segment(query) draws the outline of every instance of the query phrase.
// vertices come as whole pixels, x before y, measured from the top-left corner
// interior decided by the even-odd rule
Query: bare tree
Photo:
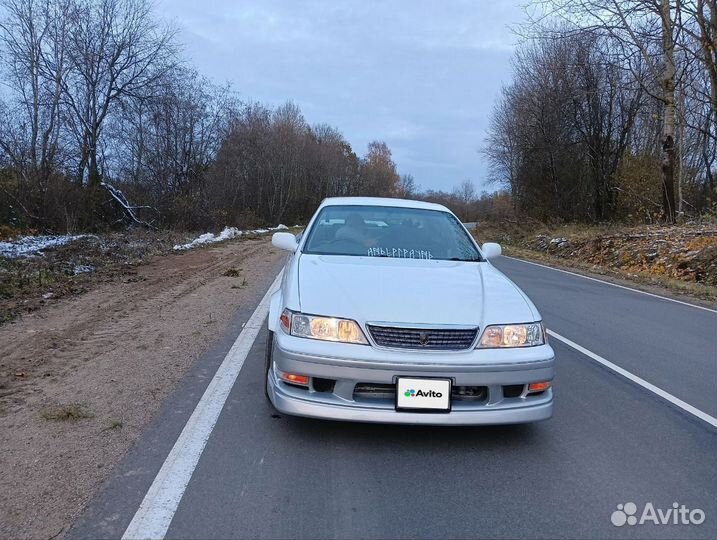
[[[682,50],[687,57],[696,61],[683,93],[686,103],[682,120],[692,130],[697,132],[696,140],[692,142],[698,146],[705,178],[708,197],[717,197],[717,185],[714,168],[717,157],[717,0],[682,0],[682,11],[684,15],[680,23],[680,29],[685,37]]]
[[[662,105],[661,176],[663,211],[665,219],[673,223],[675,216],[675,204],[674,185],[675,161],[674,155],[676,114],[675,105],[676,89],[679,79],[676,66],[675,55],[678,39],[678,23],[681,19],[681,2],[673,0],[540,0],[533,3],[541,8],[541,18],[546,13],[558,16],[574,25],[576,30],[585,29],[605,34],[615,41],[625,64],[636,75],[635,80],[640,83],[645,91],[660,101]],[[649,77],[644,78],[637,65],[646,65]],[[555,34],[552,28],[547,28],[548,34]],[[541,25],[544,34],[547,29]]]
[[[101,176],[98,159],[102,132],[107,116],[122,99],[143,93],[173,67],[175,51],[173,31],[158,24],[152,16],[150,3],[146,0],[76,0],[70,23],[70,45],[68,51],[70,72],[63,85],[63,96],[70,112],[69,123],[80,148],[76,175],[78,182],[86,182],[90,185],[98,184]]]
[[[52,230],[92,228],[121,223],[199,227],[231,225],[243,226],[307,219],[323,196],[373,194],[395,195],[400,179],[387,144],[371,142],[367,156],[359,158],[337,128],[324,125],[309,126],[298,107],[290,102],[275,109],[256,104],[240,104],[231,89],[214,85],[177,59],[173,32],[154,17],[149,0],[0,0],[0,65],[8,91],[0,99],[0,198],[12,201],[12,205],[0,205],[0,221]],[[403,188],[412,190],[413,183],[406,177]]]
[[[56,163],[57,154],[59,150],[61,86],[66,73],[66,54],[67,34],[66,13],[71,9],[67,0],[59,0],[53,3],[33,0],[6,0],[2,6],[6,17],[0,25],[0,39],[6,60],[6,80],[18,99],[16,113],[20,127],[24,128],[20,139],[0,138],[0,145],[26,180],[35,183],[41,193],[47,189],[48,178]]]
[[[503,90],[492,115],[484,151],[489,160],[491,178],[510,192],[514,209],[544,220],[552,219],[601,221],[614,219],[625,187],[620,183],[631,174],[622,174],[626,160],[637,154],[650,174],[659,175],[659,164],[650,157],[659,153],[661,126],[655,122],[657,101],[646,99],[642,86],[614,53],[614,42],[603,35],[590,31],[563,27],[566,31],[557,39],[537,39],[525,43],[515,54],[513,83]]]
[[[414,177],[410,174],[401,175],[396,194],[398,197],[405,198],[411,198],[415,196],[417,192],[417,187],[415,183]]]
[[[687,46],[686,50],[692,53],[702,64],[710,80],[710,92],[709,97],[713,114],[717,114],[717,0],[681,0],[683,16],[680,22],[680,29],[692,39],[697,46],[694,50]]]
[[[230,89],[213,85],[194,70],[182,67],[171,70],[153,85],[150,92],[125,98],[116,112],[110,118],[106,132],[106,138],[113,149],[107,161],[108,168],[116,179],[133,184],[135,192],[140,192],[149,198],[152,206],[168,220],[196,223],[202,206],[186,204],[190,197],[200,201],[204,177],[214,160],[222,141],[228,132],[230,123],[238,106]]]
[[[486,156],[491,167],[489,180],[500,185],[510,193],[513,209],[516,210],[520,198],[518,177],[521,156],[520,145],[518,138],[518,103],[515,97],[513,88],[503,88],[492,112],[486,143],[482,151]]]
[[[477,197],[475,186],[470,179],[464,179],[454,190],[454,194],[462,203],[467,204],[474,202]]]

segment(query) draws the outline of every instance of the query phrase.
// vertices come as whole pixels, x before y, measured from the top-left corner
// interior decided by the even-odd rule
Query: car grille
[[[447,329],[409,328],[366,325],[369,331],[377,345],[386,347],[425,350],[459,350],[468,349],[474,343],[478,328],[466,329]]]
[[[372,383],[362,382],[356,384],[353,395],[354,399],[372,399],[395,400],[396,384]],[[455,401],[463,401],[482,402],[487,400],[488,392],[488,388],[484,386],[452,386],[451,399]]]
[[[395,399],[395,384],[367,383],[357,383],[354,389],[354,399],[358,398],[381,399]]]

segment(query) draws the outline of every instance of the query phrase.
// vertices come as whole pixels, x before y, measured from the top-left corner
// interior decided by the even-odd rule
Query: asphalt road
[[[264,329],[254,343],[214,427],[166,533],[173,538],[717,538],[717,430],[713,426],[556,339],[551,340],[558,359],[555,418],[535,425],[474,428],[403,427],[325,422],[276,415],[263,396]],[[717,313],[502,257],[495,264],[527,292],[541,311],[548,328],[713,417],[717,411]],[[125,531],[226,350],[250,314],[248,309],[238,314],[231,334],[200,362],[69,534],[70,538],[121,537]],[[639,515],[647,502],[664,511],[676,503],[705,512],[703,524],[613,526],[610,517],[620,503],[636,502]]]

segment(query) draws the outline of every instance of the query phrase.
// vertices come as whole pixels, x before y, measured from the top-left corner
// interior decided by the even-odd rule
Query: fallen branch
[[[151,228],[155,229],[157,228],[150,223],[139,219],[134,210],[146,208],[154,210],[153,207],[144,205],[140,206],[131,206],[122,191],[115,187],[105,182],[101,182],[100,185],[106,189],[109,193],[122,207],[130,218],[136,223]]]
[[[690,237],[713,236],[717,236],[717,230],[682,231],[677,227],[673,229],[636,234],[637,233],[613,234],[600,236],[600,240],[611,240],[615,239],[624,240],[634,240],[647,239],[664,238],[673,236]]]
[[[38,221],[42,221],[41,218],[33,214],[22,204],[20,200],[9,191],[4,188],[0,188],[8,197],[12,198],[15,202],[25,213],[30,218]]]
[[[656,207],[661,209],[662,204],[649,198],[639,194],[630,189],[625,189],[615,186],[608,188],[611,191],[615,191],[627,194],[641,200],[641,201],[645,201],[650,203]]]

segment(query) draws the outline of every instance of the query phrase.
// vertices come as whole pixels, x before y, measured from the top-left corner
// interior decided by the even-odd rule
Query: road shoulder
[[[140,268],[136,281],[109,283],[85,295],[62,302],[0,329],[0,353],[5,371],[24,374],[0,395],[0,430],[11,435],[0,442],[2,473],[0,484],[0,537],[62,537],[78,515],[149,425],[163,417],[151,449],[160,453],[164,443],[176,439],[169,431],[187,419],[182,415],[191,413],[191,402],[202,394],[191,385],[206,385],[223,356],[221,351],[227,339],[234,338],[282,263],[282,254],[270,247],[268,239],[235,241],[205,249],[161,257]],[[132,472],[141,479],[146,463]],[[31,509],[43,508],[41,514]]]
[[[538,252],[510,246],[506,251],[505,255],[511,258],[538,264],[620,286],[679,301],[693,304],[710,309],[716,309],[717,303],[717,288],[704,286],[695,289],[682,282],[675,280],[659,281],[652,276],[634,275],[626,276],[622,273],[580,261],[568,261],[564,258],[554,257]]]

